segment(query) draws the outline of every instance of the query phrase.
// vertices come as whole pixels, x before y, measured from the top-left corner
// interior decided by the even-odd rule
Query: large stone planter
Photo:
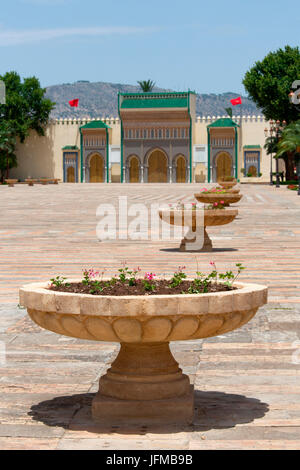
[[[231,203],[232,204],[239,202],[243,196],[241,194],[231,193],[227,192],[229,193],[201,192],[203,193],[194,194],[194,196],[198,202],[200,202],[206,204],[212,204],[216,202],[224,201],[224,206],[228,207]]]
[[[212,242],[207,232],[206,227],[211,226],[225,225],[233,221],[238,214],[238,210],[234,209],[220,209],[204,210],[203,216],[199,217],[199,210],[181,210],[163,209],[159,211],[159,215],[162,220],[172,225],[183,226],[187,226],[189,229],[187,233],[180,243],[180,251],[211,252],[213,249]],[[199,246],[199,240],[203,240],[203,244]]]
[[[105,375],[100,378],[99,391],[93,400],[92,413],[94,420],[104,423],[115,424],[150,424],[193,423],[193,388],[190,384],[188,376],[184,375],[170,352],[169,341],[192,340],[224,334],[242,326],[252,318],[260,307],[267,302],[267,288],[260,285],[236,283],[237,290],[216,293],[191,295],[111,296],[100,296],[55,292],[47,288],[48,283],[39,283],[26,285],[20,289],[20,304],[26,307],[31,319],[43,328],[62,335],[89,340],[121,343],[120,352]]]

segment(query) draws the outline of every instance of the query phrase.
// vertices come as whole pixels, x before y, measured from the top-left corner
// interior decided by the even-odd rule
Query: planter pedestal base
[[[170,352],[169,343],[121,343],[121,348],[119,354],[109,370],[99,381],[99,391],[92,403],[92,415],[94,420],[106,424],[142,424],[146,425],[157,424],[188,424],[193,422],[194,401],[193,388],[190,384],[188,376],[184,375]]]
[[[191,384],[189,393],[184,396],[159,400],[140,401],[136,400],[121,400],[101,395],[100,391],[94,399],[92,405],[92,416],[94,421],[100,424],[107,425],[171,425],[176,424],[187,425],[193,423],[194,407],[194,388]]]
[[[182,239],[179,250],[182,252],[188,251],[203,252],[211,252],[213,251],[212,242],[206,230],[206,228],[204,228],[204,240],[203,244],[201,248],[196,248],[196,243],[197,243],[201,244],[201,240],[203,236],[203,232],[200,237],[189,238],[190,234],[194,234],[193,233],[190,229],[185,237],[185,238]],[[188,246],[191,245],[195,243],[195,249],[193,250],[192,246]]]

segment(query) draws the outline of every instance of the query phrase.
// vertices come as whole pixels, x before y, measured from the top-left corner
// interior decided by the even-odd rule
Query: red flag
[[[70,106],[73,107],[78,107],[79,99],[74,99],[70,101],[69,102]]]
[[[239,97],[235,99],[231,99],[230,101],[233,106],[237,105],[241,105],[242,104],[242,100],[241,97]]]

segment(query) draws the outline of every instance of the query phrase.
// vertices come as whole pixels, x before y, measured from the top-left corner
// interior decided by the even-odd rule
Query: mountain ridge
[[[116,117],[118,114],[118,93],[135,93],[141,91],[139,86],[127,84],[104,82],[90,82],[86,80],[80,80],[73,83],[67,83],[46,87],[46,97],[57,103],[51,114],[51,118],[79,118]],[[240,106],[233,107],[229,100],[242,96],[242,114],[249,115],[257,115],[262,113],[250,99],[234,92],[226,92],[219,94],[206,94],[196,93],[196,115],[201,117],[204,116],[222,115],[226,114],[225,108],[232,107],[235,114],[240,114]],[[70,108],[69,101],[76,98],[79,98],[79,108]],[[172,92],[174,90],[155,87],[152,92]]]

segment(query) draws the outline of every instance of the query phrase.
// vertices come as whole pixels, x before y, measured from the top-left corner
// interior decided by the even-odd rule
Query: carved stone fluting
[[[235,329],[239,327],[248,321],[255,315],[257,308],[249,310],[232,312],[221,314],[211,314],[187,316],[183,314],[152,318],[148,318],[142,315],[136,318],[124,317],[112,317],[100,318],[95,316],[64,314],[39,311],[28,308],[28,312],[32,320],[40,326],[46,329],[62,335],[84,339],[99,341],[108,341],[124,343],[134,343],[139,344],[143,343],[166,342],[179,340],[198,339],[217,335]]]

